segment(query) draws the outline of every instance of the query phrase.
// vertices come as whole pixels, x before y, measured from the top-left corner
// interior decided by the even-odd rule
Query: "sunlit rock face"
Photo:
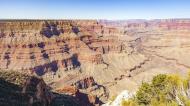
[[[169,19],[165,20],[134,20],[118,21],[96,20],[0,20],[0,69],[18,71],[23,73],[42,77],[46,83],[54,89],[60,89],[66,86],[73,86],[85,93],[95,95],[103,101],[106,101],[111,95],[119,94],[122,90],[135,91],[142,81],[148,81],[155,75],[159,73],[179,73],[184,75],[190,67],[189,53],[190,41],[190,19]]]

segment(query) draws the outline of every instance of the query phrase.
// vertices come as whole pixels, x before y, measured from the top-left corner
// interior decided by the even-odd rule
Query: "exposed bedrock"
[[[0,89],[1,93],[0,97],[1,101],[0,100],[0,105],[5,106],[13,105],[13,104],[17,106],[21,105],[26,106],[41,105],[46,106],[50,106],[54,98],[54,96],[52,92],[50,92],[49,88],[42,79],[32,76],[31,76],[16,72],[8,72],[4,71],[6,72],[0,72]]]
[[[134,20],[122,21],[90,20],[13,20],[0,20],[0,69],[18,71],[24,73],[42,77],[47,84],[51,86],[53,90],[60,88],[61,89],[68,86],[68,90],[76,89],[83,93],[87,94],[91,93],[96,97],[103,101],[106,101],[108,97],[118,93],[123,90],[126,89],[130,91],[135,91],[139,84],[143,81],[148,81],[155,75],[161,73],[179,73],[185,75],[190,65],[189,57],[190,37],[189,39],[190,31],[190,19],[168,19],[166,20]],[[93,102],[97,100],[93,98]]]

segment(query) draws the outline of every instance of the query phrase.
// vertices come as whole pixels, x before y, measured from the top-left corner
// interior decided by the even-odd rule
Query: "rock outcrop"
[[[99,106],[103,103],[94,95],[90,94],[86,94],[79,91],[80,90],[73,86],[66,86],[62,88],[55,91],[61,94],[64,94],[71,95],[77,100],[78,100],[80,105],[83,106],[92,106],[97,105],[95,106]]]
[[[96,83],[93,78],[94,77],[88,77],[86,78],[85,78],[76,82],[73,84],[71,85],[73,85],[78,89],[86,89],[95,85],[96,85]]]
[[[1,105],[14,105],[12,104],[19,106],[17,105],[32,106],[34,105],[39,106],[50,106],[54,96],[53,95],[49,90],[47,86],[43,80],[36,77],[30,76],[15,72],[0,72],[0,88],[1,92],[0,97],[1,101],[0,102]]]

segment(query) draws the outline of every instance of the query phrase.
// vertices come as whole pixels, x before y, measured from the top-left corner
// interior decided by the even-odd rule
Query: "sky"
[[[115,20],[136,19],[152,19],[185,18],[190,18],[190,0],[0,0],[0,19],[102,19]]]

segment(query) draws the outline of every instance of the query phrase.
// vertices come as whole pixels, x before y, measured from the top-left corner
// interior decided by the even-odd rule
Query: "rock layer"
[[[18,71],[24,73],[42,77],[46,83],[54,89],[61,89],[67,86],[76,87],[80,92],[87,93],[91,93],[102,100],[105,101],[112,95],[120,93],[120,91],[126,89],[130,91],[134,91],[142,81],[148,81],[155,75],[159,73],[180,73],[184,75],[190,67],[189,60],[189,50],[190,19],[167,19],[165,20],[131,20],[117,21],[95,20],[0,20],[0,69]],[[91,101],[97,101],[93,97]],[[76,90],[69,89],[73,92]]]

